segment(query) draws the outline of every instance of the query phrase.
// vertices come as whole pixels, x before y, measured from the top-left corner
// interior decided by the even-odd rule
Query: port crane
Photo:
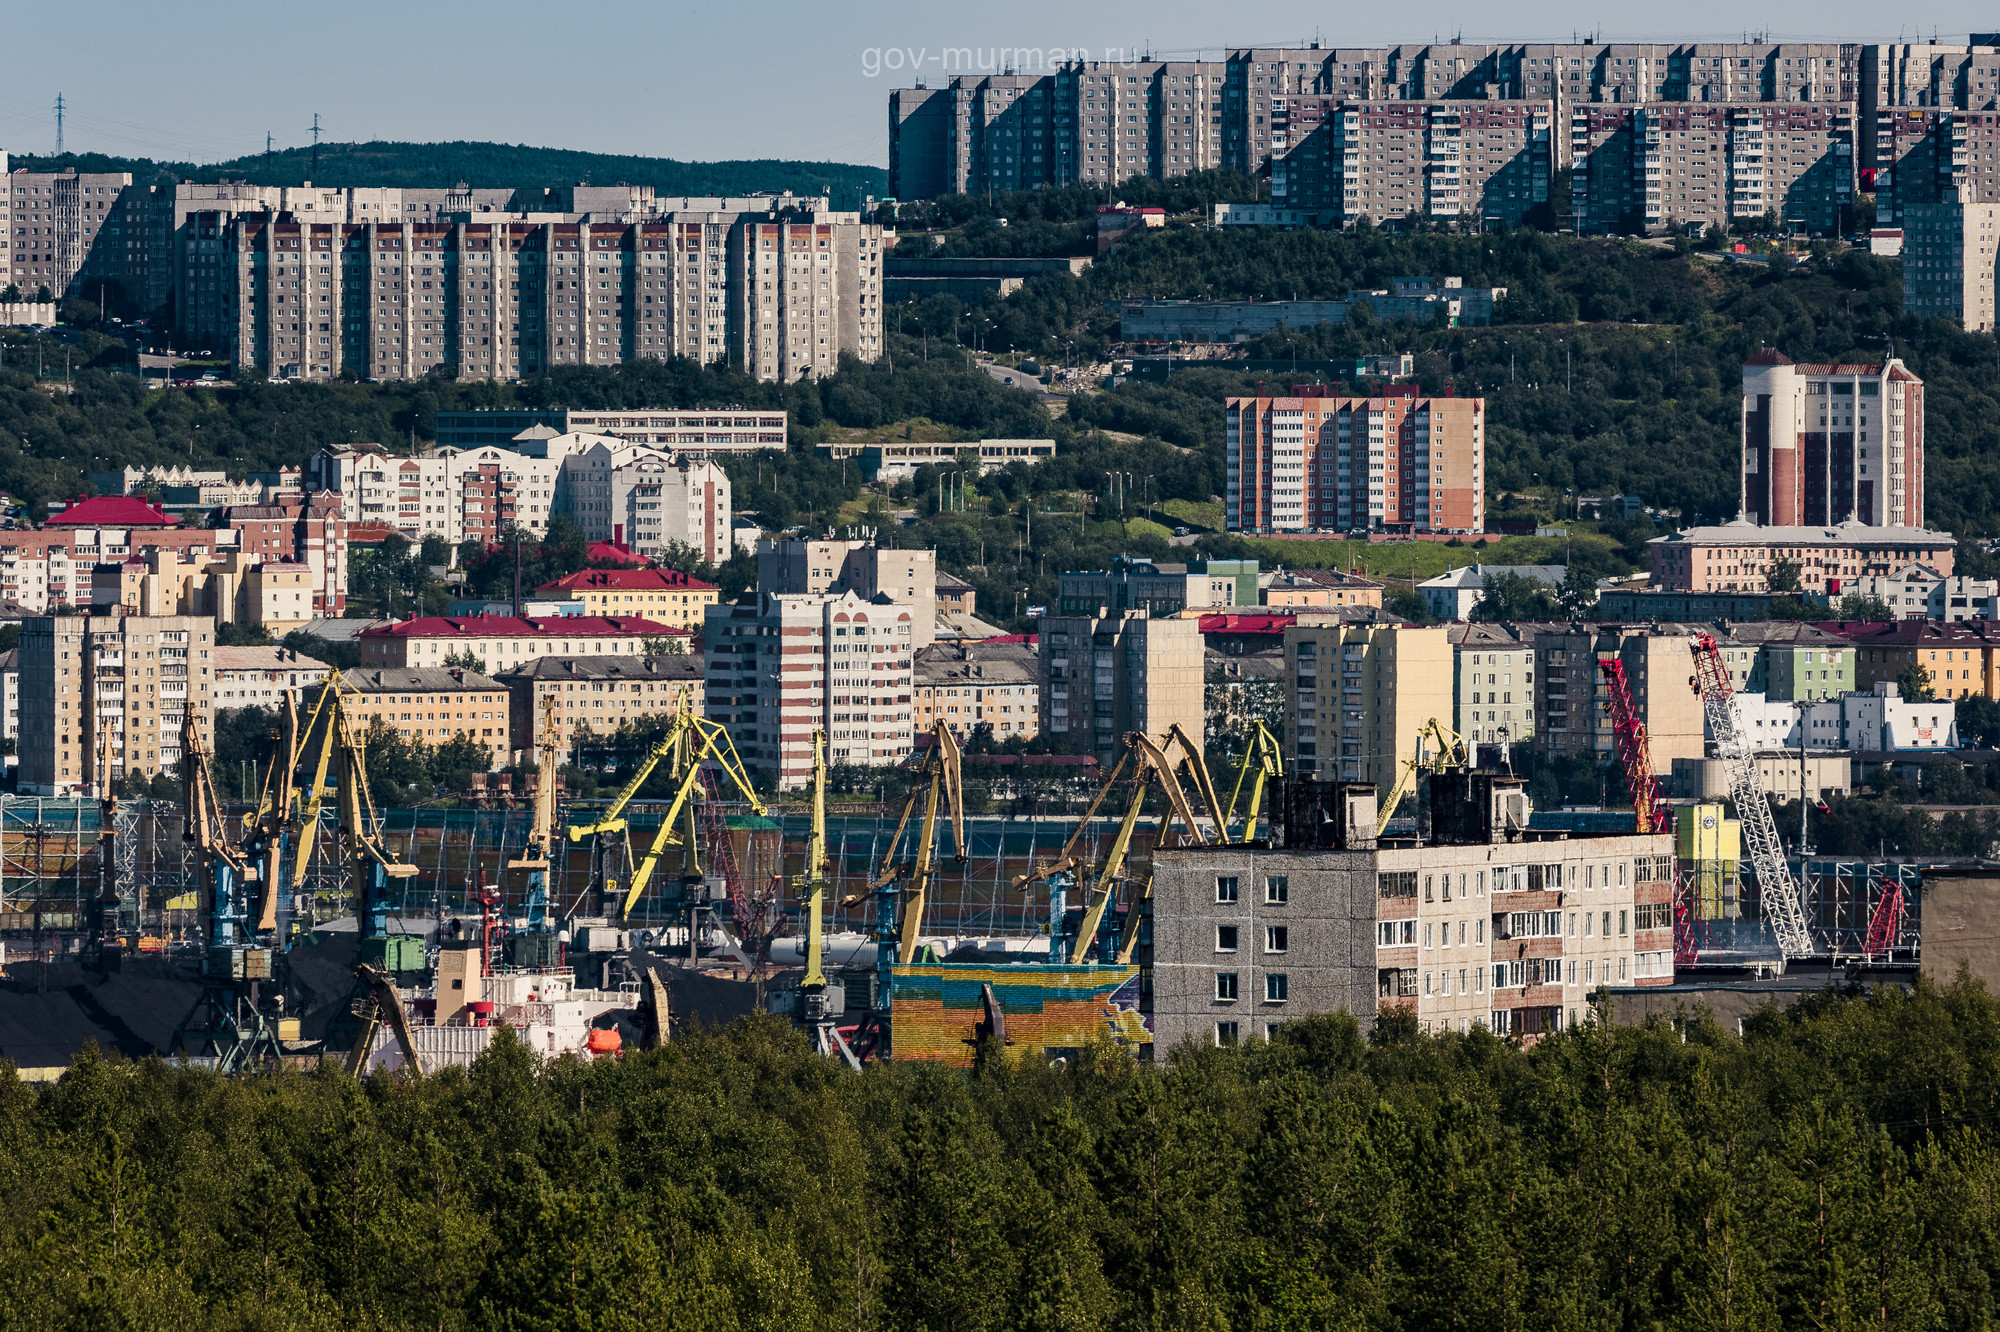
[[[1427,720],[1417,734],[1413,759],[1406,760],[1388,797],[1380,806],[1375,832],[1378,839],[1383,836],[1399,804],[1411,788],[1419,771],[1438,773],[1466,766],[1469,758],[1469,748],[1463,739],[1436,717]],[[1435,753],[1427,755],[1427,739],[1435,745]]]
[[[1713,635],[1697,632],[1690,637],[1694,669],[1690,684],[1701,699],[1708,724],[1727,775],[1744,839],[1757,875],[1764,919],[1771,929],[1784,962],[1814,954],[1815,949],[1804,915],[1799,889],[1784,858],[1782,844],[1767,802],[1750,739],[1738,728],[1731,703],[1732,679]]]
[[[1249,797],[1239,841],[1254,841],[1267,783],[1284,779],[1282,747],[1261,718],[1252,720],[1224,818],[1225,830],[1235,822],[1237,808],[1246,780],[1250,783]]]
[[[812,1033],[816,1048],[823,1054],[838,1056],[851,1067],[859,1068],[859,1059],[837,1029],[846,1005],[846,986],[828,978],[824,969],[824,914],[830,862],[826,829],[827,759],[827,736],[824,729],[813,730],[813,777],[809,834],[800,872],[790,883],[800,902],[805,938],[803,953],[804,973],[797,987],[774,996],[773,1011],[785,1014]]]
[[[650,750],[622,789],[594,822],[568,827],[570,842],[613,834],[629,835],[628,807],[661,764],[667,762],[674,792],[652,841],[635,865],[616,914],[619,920],[628,922],[666,850],[675,846],[683,851],[683,879],[701,880],[696,851],[695,806],[701,801],[703,765],[713,763],[757,815],[766,814],[766,806],[756,794],[725,727],[694,714],[690,691],[684,689],[665,737]],[[606,896],[616,893],[615,881],[605,880]],[[693,920],[690,916],[690,950],[693,946]]]
[[[538,746],[539,774],[531,822],[522,856],[506,862],[506,868],[528,871],[523,899],[528,931],[545,935],[549,929],[549,878],[554,849],[560,840],[556,819],[558,755],[561,749],[561,731],[557,713],[558,701],[552,695],[542,698],[542,722]]]

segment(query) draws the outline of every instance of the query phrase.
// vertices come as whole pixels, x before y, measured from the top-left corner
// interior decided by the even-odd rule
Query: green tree
[[[486,662],[468,648],[461,651],[455,651],[447,654],[442,661],[446,669],[459,669],[483,675],[486,671]]]
[[[1835,613],[1837,619],[1863,622],[1894,621],[1899,617],[1898,612],[1886,601],[1878,596],[1850,593],[1843,596],[1838,602]]]
[[[1920,702],[1931,701],[1935,698],[1931,675],[1922,663],[1912,661],[1897,672],[1896,680],[1901,697],[1907,700]]]
[[[1794,560],[1782,558],[1772,562],[1768,567],[1766,582],[1768,591],[1776,593],[1799,593],[1802,589],[1802,573],[1800,564]]]

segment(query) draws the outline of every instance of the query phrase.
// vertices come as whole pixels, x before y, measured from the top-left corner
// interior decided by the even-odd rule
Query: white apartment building
[[[1860,577],[1842,584],[1841,594],[1877,598],[1893,608],[1897,618],[1957,621],[2000,618],[2000,580],[1947,576],[1923,564],[1913,564],[1896,574]]]
[[[706,667],[705,707],[708,718],[726,725],[746,766],[774,773],[780,790],[796,789],[812,781],[812,731],[827,729],[829,762],[888,767],[907,760],[914,744],[913,664],[919,626],[930,616],[925,607],[879,595],[869,598],[854,591],[779,593],[760,590],[752,599],[708,608],[705,632]]]
[[[293,651],[265,645],[213,648],[214,705],[218,708],[282,708],[287,694],[297,695],[322,683],[328,674],[326,665]]]
[[[1954,700],[1913,701],[1902,699],[1895,681],[1880,681],[1868,692],[1846,692],[1837,699],[1796,702],[1769,699],[1764,693],[1744,692],[1732,695],[1731,704],[1736,724],[1758,750],[1799,750],[1803,733],[1805,749],[1837,751],[1949,750],[1957,747]]]
[[[730,557],[731,505],[729,477],[719,464],[690,457],[681,458],[654,448],[596,436],[564,437],[546,443],[553,449],[569,438],[578,441],[562,460],[558,502],[594,541],[611,541],[627,546],[640,556],[655,557],[676,541],[700,550],[704,559],[718,564]]]

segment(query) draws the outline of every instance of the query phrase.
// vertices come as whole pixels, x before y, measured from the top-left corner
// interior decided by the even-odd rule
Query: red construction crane
[[[1863,946],[1864,956],[1870,960],[1888,957],[1895,945],[1900,929],[1904,907],[1904,891],[1900,883],[1884,884],[1884,892],[1872,913]]]
[[[1662,802],[1658,782],[1652,770],[1646,728],[1634,704],[1623,663],[1614,657],[1598,661],[1608,689],[1614,738],[1624,770],[1636,818],[1635,829],[1639,834],[1671,832],[1671,815]],[[1698,943],[1686,885],[1677,880],[1672,894],[1675,966],[1691,965],[1698,960]]]

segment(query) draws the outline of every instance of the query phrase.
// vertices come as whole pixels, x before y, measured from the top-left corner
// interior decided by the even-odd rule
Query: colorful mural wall
[[[911,965],[893,968],[892,1021],[894,1058],[930,1060],[960,1066],[973,1063],[977,1027],[986,1016],[981,987],[991,984],[1003,1010],[1010,1053],[1088,1046],[1103,1037],[1133,1048],[1149,1045],[1153,1038],[1139,1007],[1138,967],[1130,965],[996,964]]]

